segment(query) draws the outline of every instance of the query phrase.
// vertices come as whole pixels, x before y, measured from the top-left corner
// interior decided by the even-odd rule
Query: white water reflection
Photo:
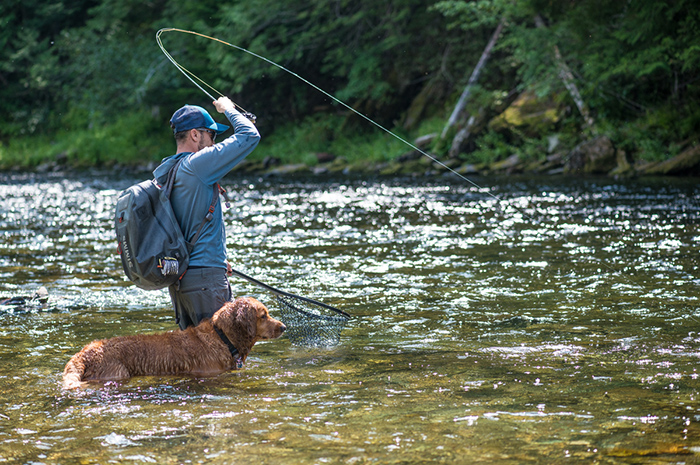
[[[331,303],[355,315],[336,348],[329,350],[295,348],[284,339],[256,345],[245,370],[204,379],[146,378],[94,387],[78,394],[59,390],[60,373],[69,357],[93,338],[175,329],[167,292],[142,292],[124,281],[112,230],[113,198],[136,177],[50,175],[0,176],[0,298],[30,293],[43,284],[50,292],[48,307],[1,308],[0,350],[3,410],[0,425],[0,457],[26,463],[108,462],[112,461],[226,463],[236,460],[259,463],[424,462],[556,463],[564,459],[581,463],[619,463],[622,456],[636,463],[655,463],[655,457],[692,461],[700,447],[700,383],[697,363],[700,356],[697,249],[700,244],[699,186],[690,180],[630,181],[552,179],[485,180],[486,192],[448,181],[229,179],[224,183],[234,203],[226,218],[230,260],[235,267],[276,287]],[[270,295],[246,282],[231,280],[236,293],[257,296],[276,311]]]

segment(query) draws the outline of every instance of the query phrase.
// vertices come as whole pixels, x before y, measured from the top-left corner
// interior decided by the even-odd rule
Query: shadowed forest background
[[[202,105],[214,112],[208,98],[184,78],[159,50],[154,34],[163,27],[182,28],[217,37],[261,55],[293,71],[384,126],[413,141],[422,136],[421,146],[447,162],[479,164],[503,161],[517,153],[521,161],[544,163],[555,152],[569,156],[581,143],[602,138],[632,164],[657,163],[689,152],[697,158],[700,129],[700,12],[690,0],[667,1],[421,0],[192,1],[74,0],[8,0],[0,6],[0,168],[32,169],[49,160],[73,167],[137,166],[169,156],[174,146],[167,121],[174,110],[186,103]],[[410,149],[289,74],[243,52],[190,35],[171,33],[162,35],[164,45],[177,61],[257,116],[263,141],[251,158],[312,165],[329,153],[360,164],[403,158]],[[491,38],[496,42],[469,92],[466,106],[449,129],[446,124]],[[681,174],[696,174],[700,160],[690,159]]]

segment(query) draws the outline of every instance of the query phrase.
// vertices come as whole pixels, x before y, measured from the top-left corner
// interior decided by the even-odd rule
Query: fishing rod
[[[161,35],[166,32],[177,32],[192,35],[216,42],[248,54],[265,62],[295,77],[340,105],[354,113],[373,125],[429,159],[471,185],[497,202],[496,207],[501,209],[501,198],[445,164],[435,157],[416,146],[329,93],[298,74],[267,58],[244,48],[214,37],[193,31],[176,28],[162,28],[156,32],[156,40],[161,50],[171,63],[189,80],[212,100],[217,100],[196,81],[198,81],[218,95],[223,97],[223,94],[177,62],[162,44]],[[515,205],[510,206],[531,220],[535,219],[525,208]],[[256,116],[234,103],[240,109],[242,114],[255,123]],[[537,211],[537,207],[528,202],[528,207]]]
[[[177,28],[163,28],[156,32],[156,40],[161,50],[173,65],[197,87],[209,97],[213,100],[217,100],[209,92],[202,87],[199,83],[207,87],[220,96],[224,95],[178,63],[168,52],[162,44],[161,35],[165,32],[176,32],[194,35],[203,38],[217,42],[248,54],[257,58],[290,74],[345,108],[349,110],[429,159],[486,194],[495,200],[500,201],[501,199],[473,181],[445,164],[439,160],[370,118],[296,73],[269,59],[244,48],[230,43],[217,38],[196,32]],[[243,110],[240,106],[236,105]]]
[[[221,97],[225,96],[213,87],[177,62],[164,47],[160,37],[163,32],[173,31],[180,32],[185,32],[220,42],[230,46],[236,47],[232,45],[215,38],[191,31],[187,31],[173,28],[165,28],[159,30],[156,35],[156,40],[161,50],[168,59],[180,72],[213,101],[218,100],[214,96],[202,87],[195,79],[216,93]],[[242,107],[234,102],[233,101],[235,107],[239,109],[243,115],[255,123],[257,118],[253,113],[247,111]]]
[[[176,32],[194,35],[206,39],[214,41],[248,54],[265,62],[295,77],[332,100],[370,123],[450,172],[496,201],[499,208],[502,199],[460,173],[451,168],[433,156],[376,122],[370,118],[296,73],[269,59],[244,48],[230,43],[220,39],[196,32],[177,28],[163,28],[156,32],[156,40],[160,48],[165,55],[192,83],[213,100],[217,100],[213,96],[197,83],[195,79],[222,97],[224,95],[178,63],[168,52],[162,44],[161,35],[165,32]],[[534,221],[534,217],[523,208],[516,205],[509,205],[526,217]],[[600,263],[611,272],[620,273],[616,269],[604,262]],[[238,105],[234,104],[247,116],[254,122],[255,116],[245,111]],[[537,212],[537,207],[528,202],[528,207],[532,208]]]

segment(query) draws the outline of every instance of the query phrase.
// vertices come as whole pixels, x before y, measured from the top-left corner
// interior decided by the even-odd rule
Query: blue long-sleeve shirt
[[[211,204],[214,186],[232,169],[254,150],[260,140],[260,136],[255,126],[246,118],[234,109],[225,113],[232,126],[234,133],[224,140],[197,152],[183,152],[163,159],[161,164],[153,172],[156,180],[162,185],[166,182],[168,172],[180,159],[184,159],[177,172],[170,198],[174,213],[181,227],[186,240],[190,241],[196,233]],[[221,205],[217,193],[217,200],[212,220],[205,223],[198,239],[190,255],[190,266],[226,268],[226,238]]]

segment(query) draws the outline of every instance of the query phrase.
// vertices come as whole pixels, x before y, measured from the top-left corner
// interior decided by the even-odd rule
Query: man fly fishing
[[[198,237],[195,231],[198,219],[202,225],[201,215],[196,214],[211,196],[211,187],[256,147],[260,137],[254,125],[255,117],[223,96],[220,92],[178,64],[161,43],[161,34],[169,31],[191,34],[221,43],[248,53],[253,53],[215,38],[183,29],[165,28],[156,32],[156,40],[163,53],[182,74],[211,99],[219,112],[225,113],[234,128],[234,135],[215,145],[212,137],[228,128],[214,122],[204,108],[185,106],[176,112],[171,121],[178,145],[177,154],[166,159],[154,172],[156,179],[161,185],[167,179],[170,168],[177,166],[175,181],[168,203],[172,205],[173,214],[182,227],[183,234],[190,242]],[[178,323],[181,328],[196,324],[204,318],[211,316],[232,293],[225,274],[238,276],[275,294],[283,319],[291,322],[286,333],[293,344],[312,346],[332,346],[338,343],[341,331],[351,317],[348,313],[318,301],[276,289],[231,268],[225,259],[225,235],[217,194],[216,201],[215,222],[209,222],[202,238],[196,242],[194,251],[190,255],[189,267],[181,281],[169,288]],[[160,270],[169,283],[170,276],[178,272],[179,261],[171,256],[165,259],[165,265]],[[134,274],[122,252],[122,258],[128,276]],[[159,287],[148,287],[149,281],[143,278],[139,286],[145,289]],[[295,74],[300,79],[342,104],[336,99]],[[201,86],[207,87],[222,98],[216,98]],[[252,54],[273,65],[289,71],[258,55]],[[149,276],[149,280],[160,281],[161,277],[155,271],[156,279]],[[143,267],[152,272],[148,263]],[[175,164],[184,159],[182,165]],[[213,198],[211,204],[213,209],[215,203]],[[235,111],[235,105],[242,113]],[[176,262],[174,267],[169,261]]]
[[[185,105],[174,113],[170,121],[177,147],[175,155],[165,158],[152,174],[161,185],[166,181],[169,170],[182,159],[176,174],[170,200],[174,214],[187,240],[192,240],[201,224],[201,230],[190,255],[189,266],[184,276],[169,288],[177,323],[181,329],[197,325],[202,319],[209,318],[233,296],[227,276],[230,272],[230,266],[226,258],[225,229],[221,204],[218,198],[212,204],[212,192],[224,176],[254,150],[260,140],[260,136],[254,124],[237,110],[233,102],[227,97],[221,97],[213,102],[219,113],[225,114],[235,132],[227,138],[215,144],[215,137],[228,130],[229,126],[217,123],[204,108],[193,105]],[[202,223],[204,213],[208,208],[212,216],[210,220]]]

